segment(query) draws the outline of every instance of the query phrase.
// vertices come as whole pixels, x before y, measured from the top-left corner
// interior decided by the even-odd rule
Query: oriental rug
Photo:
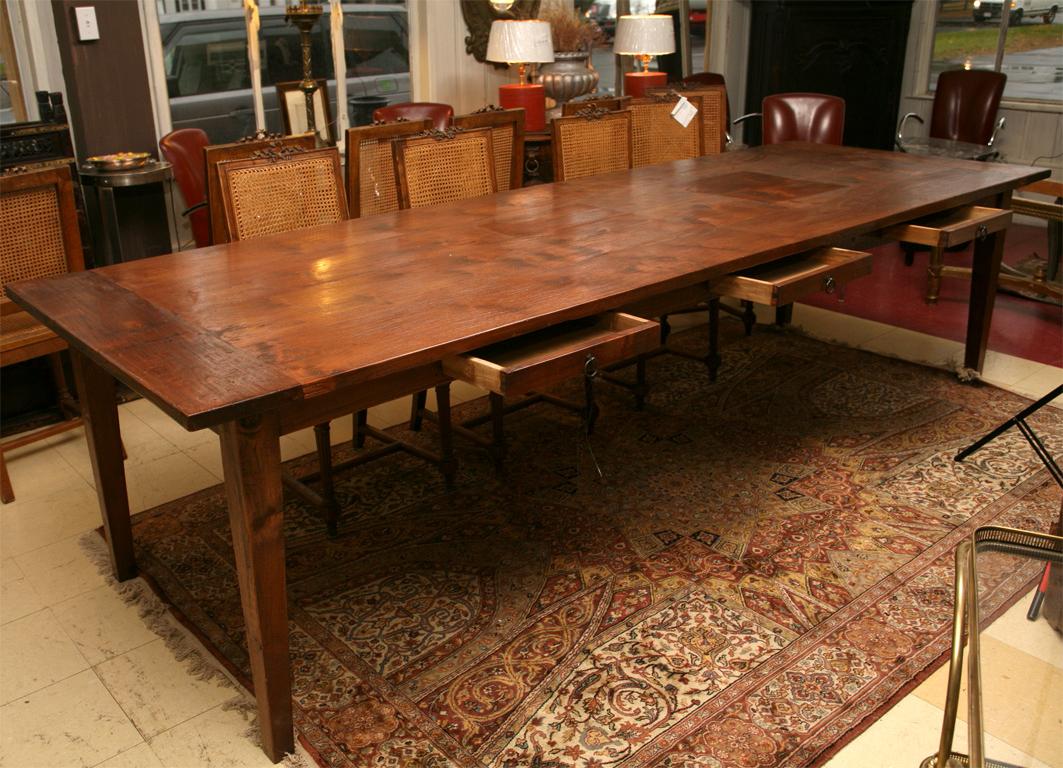
[[[294,713],[299,738],[322,766],[471,766],[561,768],[688,766],[753,768],[818,766],[943,661],[951,629],[952,549],[977,526],[993,523],[1045,531],[1060,508],[1060,492],[1018,435],[1008,434],[960,465],[953,453],[1021,408],[1023,399],[990,387],[959,384],[951,374],[760,328],[750,339],[730,334],[718,383],[709,385],[704,366],[668,355],[650,361],[651,394],[644,412],[635,412],[627,392],[599,384],[602,413],[593,436],[583,439],[573,414],[543,405],[507,416],[508,475],[499,481],[482,450],[461,446],[459,486],[447,494],[435,469],[395,455],[343,477],[338,490],[344,507],[339,538],[329,540],[316,512],[290,497],[285,508]],[[242,681],[250,677],[223,491],[215,487],[137,516],[133,532],[142,571],[178,614]],[[983,568],[984,616],[1004,609],[1038,574],[1031,568]],[[1045,408],[1033,422],[1053,451],[1063,453],[1060,412]],[[701,347],[703,328],[678,335],[676,343]],[[482,401],[457,408],[458,417],[480,412]],[[431,445],[435,432],[428,426],[415,438]],[[292,467],[315,466],[307,456]]]

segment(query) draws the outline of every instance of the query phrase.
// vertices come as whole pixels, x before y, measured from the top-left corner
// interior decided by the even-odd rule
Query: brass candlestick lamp
[[[317,86],[312,73],[311,50],[311,32],[318,19],[323,14],[321,5],[312,3],[307,0],[299,0],[298,4],[287,5],[285,19],[299,29],[301,43],[303,78],[300,84],[300,89],[304,92],[308,130],[316,135],[314,100],[313,96]]]

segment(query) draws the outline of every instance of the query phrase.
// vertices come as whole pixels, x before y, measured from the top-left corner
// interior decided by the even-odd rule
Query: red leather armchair
[[[447,104],[427,102],[408,102],[388,105],[374,110],[373,117],[374,121],[390,122],[402,118],[412,121],[427,119],[431,120],[433,128],[440,129],[445,129],[451,126],[454,113],[453,108]]]
[[[815,93],[785,93],[766,96],[762,102],[762,112],[745,115],[733,121],[735,125],[755,116],[762,117],[762,143],[767,145],[789,141],[802,141],[814,143],[839,145],[843,143],[845,108],[845,101],[839,97]]]
[[[959,70],[943,71],[938,78],[933,104],[929,137],[992,146],[995,140],[997,130],[1003,127],[1003,119],[997,122],[997,115],[1007,78],[1005,74],[986,70]],[[902,119],[898,127],[897,137],[898,145],[902,143],[905,123],[911,118],[920,123],[924,121],[915,113],[908,113]]]
[[[208,210],[206,206],[206,187],[204,149],[210,143],[207,134],[201,129],[189,128],[175,130],[160,139],[159,146],[163,157],[173,166],[174,176],[187,208],[184,215],[188,215],[196,246],[201,247],[211,244]]]

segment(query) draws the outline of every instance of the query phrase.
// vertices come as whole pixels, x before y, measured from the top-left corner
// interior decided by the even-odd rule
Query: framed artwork
[[[278,105],[282,115],[285,135],[295,135],[305,133],[309,130],[305,104],[305,97],[300,87],[300,81],[275,83],[278,100]],[[313,94],[316,135],[324,144],[333,145],[335,141],[326,80],[320,79],[315,80],[317,87]]]

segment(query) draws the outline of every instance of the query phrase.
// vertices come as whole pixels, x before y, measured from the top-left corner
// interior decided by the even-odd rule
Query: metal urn
[[[558,110],[563,103],[595,90],[599,81],[599,74],[590,62],[590,51],[554,52],[554,63],[540,65],[538,79],[544,87],[546,95],[558,103]]]

